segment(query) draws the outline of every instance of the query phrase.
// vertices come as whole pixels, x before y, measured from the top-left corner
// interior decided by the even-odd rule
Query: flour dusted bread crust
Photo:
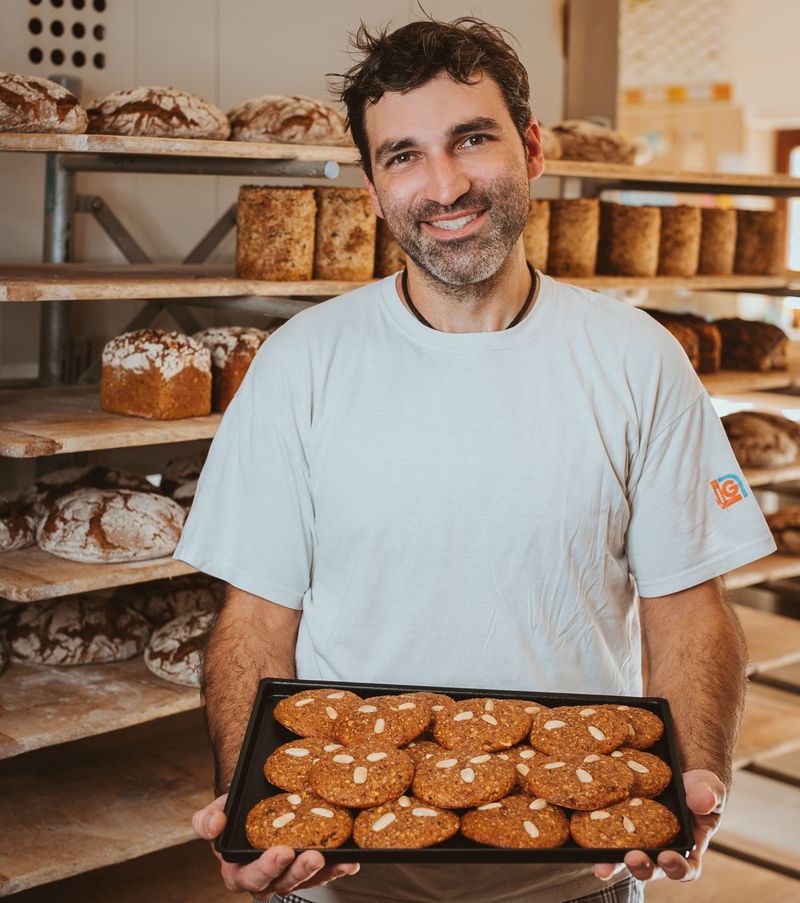
[[[800,453],[800,446],[787,429],[754,411],[741,411],[722,417],[722,423],[735,456],[741,467],[781,467],[794,463]],[[786,423],[796,430],[796,425],[787,420]],[[786,418],[775,418],[782,421]]]
[[[224,586],[223,582],[202,574],[192,574],[186,576],[123,587],[114,592],[114,601],[142,614],[153,628],[158,628],[180,616],[199,611],[216,612],[222,604],[224,597]]]
[[[376,217],[373,211],[368,192],[363,188],[316,188],[317,211],[315,233],[314,268],[314,278],[325,280],[365,281],[373,277],[376,234]]]
[[[207,611],[195,611],[177,617],[156,630],[151,637],[144,654],[145,664],[152,673],[168,681],[186,686],[199,687],[203,650],[214,620],[214,613]]]
[[[185,518],[184,509],[173,500],[159,495],[123,490],[80,489],[60,498],[38,528],[37,542],[43,550],[62,558],[84,562],[121,562],[159,558],[172,554],[178,542]]]
[[[5,73],[0,72],[0,132],[45,133],[84,133],[87,128],[87,114],[74,94],[55,82],[35,76]]]
[[[213,327],[194,334],[194,338],[201,342],[211,352],[212,372],[212,409],[216,411],[225,411],[236,393],[251,363],[261,346],[269,336],[269,332],[252,327],[232,327]]]
[[[275,95],[263,95],[248,100],[228,113],[231,129],[231,138],[235,140],[261,142],[282,142],[298,144],[327,145],[348,145],[352,143],[346,132],[344,116],[334,108],[320,101],[300,95],[285,96]]]
[[[635,145],[620,133],[586,120],[567,120],[554,126],[552,130],[561,142],[561,159],[630,164],[634,162],[636,151]]]
[[[108,592],[26,604],[19,607],[8,630],[8,641],[14,658],[21,661],[51,665],[75,665],[122,661],[140,653],[144,648],[150,633],[150,626],[140,614],[110,601]]]
[[[113,489],[128,489],[146,492],[156,492],[144,475],[120,470],[100,465],[90,466],[64,468],[44,475],[23,490],[19,498],[20,504],[32,511],[36,518],[44,518],[57,499],[80,488]]]
[[[120,90],[93,101],[88,107],[89,124],[88,129],[90,133],[161,138],[194,138],[226,140],[231,132],[227,118],[221,109],[193,94],[169,87],[142,86],[127,90]]]
[[[155,329],[143,329],[118,336],[106,344],[102,358],[101,406],[105,411],[144,417],[149,419],[168,420],[209,414],[211,409],[211,354],[200,341],[179,333]]]
[[[0,552],[12,551],[35,544],[36,519],[32,514],[26,511],[16,502],[12,502],[0,496]]]

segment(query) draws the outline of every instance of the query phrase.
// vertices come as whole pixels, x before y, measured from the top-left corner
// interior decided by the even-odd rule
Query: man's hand
[[[244,865],[225,862],[213,846],[213,840],[221,834],[225,827],[226,821],[223,809],[228,794],[224,794],[202,809],[194,813],[192,823],[195,833],[201,838],[212,842],[212,851],[221,864],[222,879],[230,892],[247,892],[253,894],[256,900],[266,900],[273,894],[285,895],[302,888],[323,885],[337,878],[357,873],[360,867],[357,863],[347,864],[343,863],[327,867],[321,853],[317,851],[308,851],[296,856],[294,850],[287,846],[277,846],[265,851],[257,860]]]
[[[695,846],[686,860],[675,851],[665,851],[658,855],[657,865],[641,851],[632,851],[625,855],[624,862],[634,877],[641,881],[645,881],[665,876],[673,880],[692,881],[700,876],[702,856],[718,826],[726,796],[725,787],[717,776],[710,771],[698,769],[686,772],[683,777],[688,807],[692,815]],[[599,864],[594,867],[596,878],[609,879],[618,867],[613,864]]]

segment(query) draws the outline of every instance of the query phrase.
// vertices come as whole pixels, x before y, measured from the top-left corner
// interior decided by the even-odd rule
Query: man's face
[[[449,285],[475,284],[491,277],[498,271],[523,232],[529,209],[529,160],[496,82],[487,76],[470,85],[461,84],[442,74],[407,94],[388,93],[366,109],[365,120],[373,172],[373,184],[368,184],[375,203],[401,247],[414,262],[436,280]]]

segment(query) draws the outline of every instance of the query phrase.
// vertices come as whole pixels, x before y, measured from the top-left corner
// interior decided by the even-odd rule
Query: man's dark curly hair
[[[430,18],[410,23],[389,33],[388,26],[373,35],[362,22],[351,39],[353,48],[363,55],[359,62],[343,74],[336,76],[342,80],[336,92],[347,111],[347,122],[353,139],[359,150],[364,171],[372,182],[372,172],[369,148],[365,127],[366,104],[377,102],[385,92],[406,93],[426,83],[444,71],[455,81],[465,84],[475,83],[483,74],[492,77],[500,89],[511,117],[524,144],[531,115],[527,72],[505,37],[509,33],[474,17],[461,17],[451,22],[443,22]]]

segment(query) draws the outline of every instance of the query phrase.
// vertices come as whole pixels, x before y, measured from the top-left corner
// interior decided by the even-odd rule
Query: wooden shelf
[[[736,396],[735,401],[752,400],[739,398],[744,394],[768,390],[800,386],[800,342],[790,342],[787,351],[787,369],[764,372],[725,370],[710,374],[702,374],[701,379],[709,394],[716,397]],[[783,404],[786,409],[794,405],[790,396],[783,396]],[[753,398],[754,406],[767,403],[764,399]]]
[[[16,602],[29,602],[59,597],[65,595],[140,583],[192,573],[194,569],[183,562],[170,558],[163,558],[132,562],[99,564],[76,562],[54,556],[35,546],[9,552],[0,553],[0,597]]]
[[[796,748],[791,751],[777,754],[765,754],[759,757],[755,763],[759,773],[773,776],[777,780],[782,780],[800,786],[800,748]]]
[[[3,817],[0,821],[0,847],[3,851],[0,896],[168,848],[194,839],[190,821],[193,812],[212,799],[212,758],[200,712],[192,712],[115,733],[31,753],[6,762],[0,774],[0,795]]]
[[[734,604],[734,609],[741,623],[747,641],[749,658],[748,673],[752,674],[800,662],[800,620],[794,619],[740,604]],[[796,557],[800,567],[800,556]]]
[[[800,555],[792,555],[776,552],[771,555],[750,563],[734,570],[725,575],[725,582],[728,589],[739,589],[773,580],[800,576]]]
[[[221,419],[220,414],[169,421],[156,421],[104,412],[100,409],[98,388],[94,386],[73,386],[42,389],[13,389],[0,391],[0,455],[18,458],[38,457],[63,453],[111,448],[144,446],[212,438]]]
[[[74,667],[43,666],[12,662],[0,676],[0,686],[2,731],[0,735],[0,759],[6,759],[37,749],[110,732],[200,707],[200,691],[167,682],[154,676],[146,667],[142,655],[124,662]]]
[[[734,755],[733,768],[741,768],[774,756],[800,749],[800,695],[757,684],[751,684],[748,689],[746,708],[742,729]]]
[[[636,289],[709,291],[714,290],[739,291],[744,292],[762,289],[775,289],[786,288],[789,292],[794,288],[786,276],[757,276],[747,275],[676,277],[666,276],[642,277],[596,275],[589,277],[553,277],[567,283],[599,292],[611,290]]]

